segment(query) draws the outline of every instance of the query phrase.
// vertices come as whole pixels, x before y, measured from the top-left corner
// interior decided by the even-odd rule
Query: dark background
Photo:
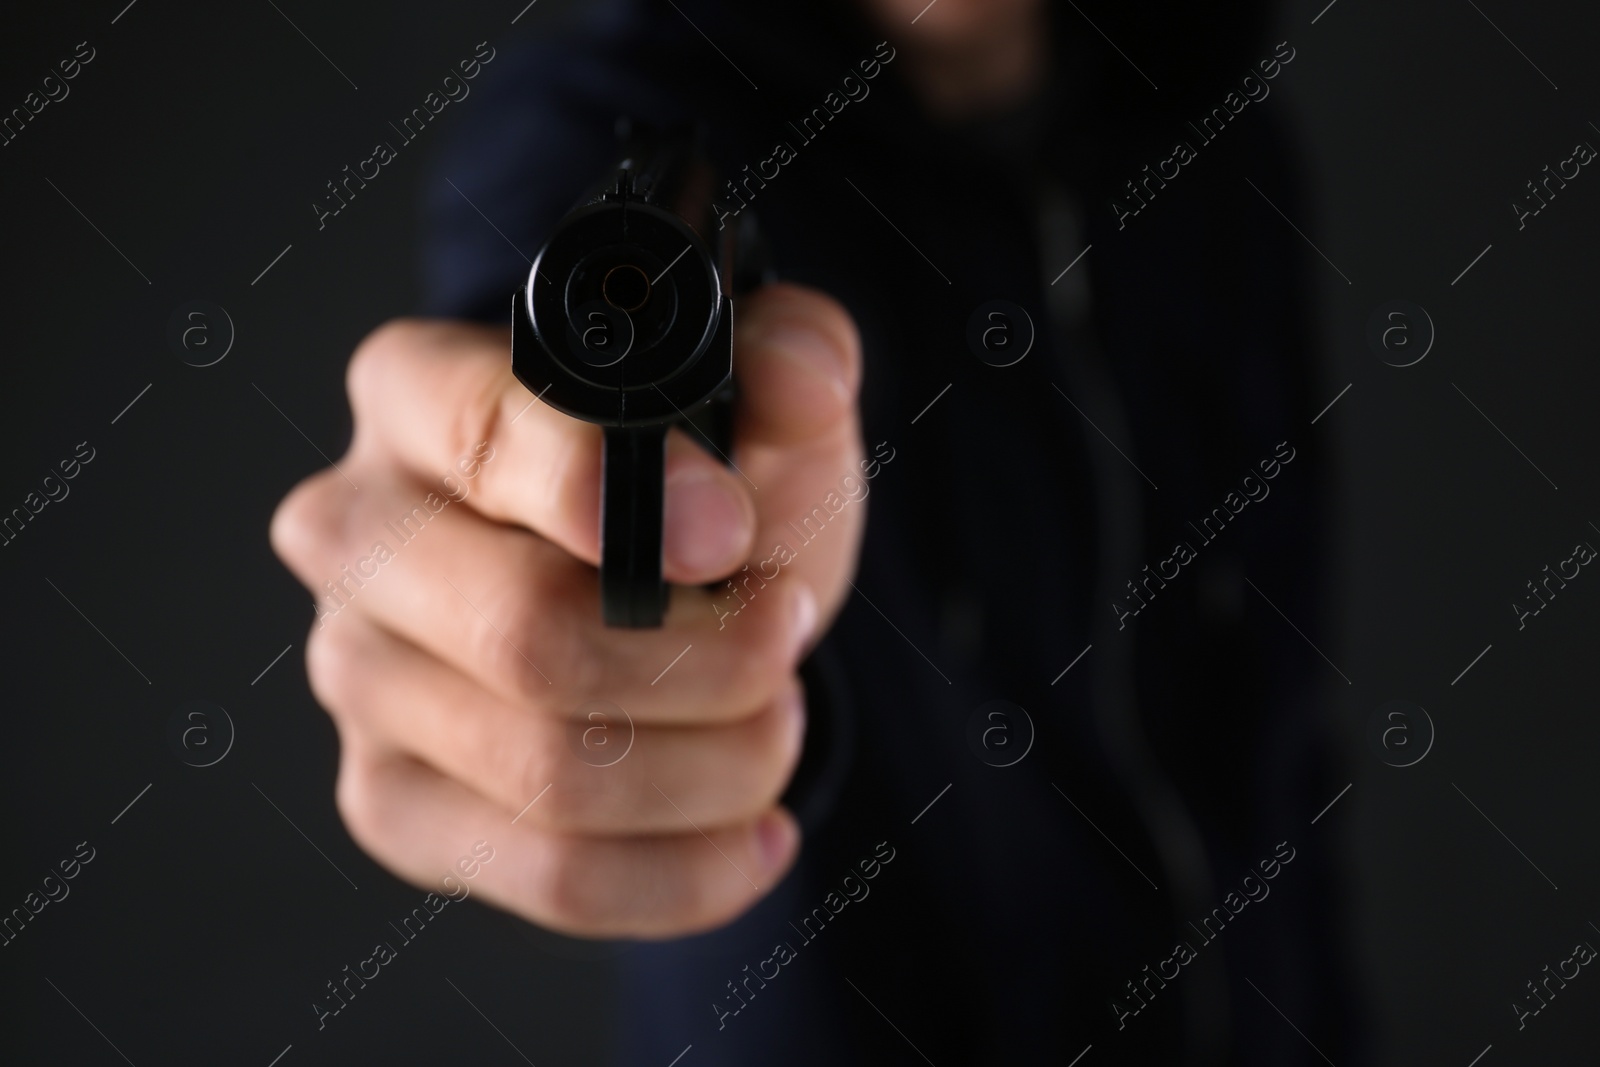
[[[0,1057],[10,1062],[117,1063],[180,1062],[297,1063],[379,1062],[455,1052],[488,1063],[533,1063],[595,1063],[607,1046],[607,947],[556,939],[476,904],[452,905],[363,998],[319,1033],[306,1004],[421,899],[352,845],[334,811],[335,732],[308,693],[302,663],[308,597],[271,556],[265,529],[278,498],[344,447],[343,361],[368,329],[418,306],[418,205],[437,150],[472,97],[452,107],[319,233],[310,203],[482,40],[504,53],[555,31],[570,3],[510,3],[215,6],[119,1],[4,14],[0,109],[9,111],[85,39],[97,55],[0,156],[7,355],[0,399],[0,513],[15,507],[86,440],[95,458],[0,554],[6,620],[3,911],[8,913],[84,840],[96,857],[0,954]],[[1586,571],[1520,633],[1510,602],[1580,539],[1599,544],[1593,243],[1600,230],[1600,179],[1587,168],[1519,233],[1510,203],[1543,168],[1600,139],[1595,10],[1552,4],[1320,1],[1286,5],[1279,34],[1298,54],[1272,86],[1301,154],[1315,212],[1293,221],[1319,249],[1319,379],[1328,400],[1352,386],[1313,428],[1337,447],[1338,642],[1323,647],[1348,791],[1317,825],[1342,841],[1352,950],[1383,1063],[1447,1063],[1531,1063],[1573,1058],[1597,1038],[1600,979],[1580,977],[1520,1033],[1510,1006],[1527,981],[1600,934],[1596,682],[1600,581]],[[1423,362],[1401,369],[1380,363],[1364,339],[1369,314],[1393,298],[1425,306],[1439,335]],[[1438,736],[1424,761],[1402,770],[1382,763],[1366,735],[1374,710],[1397,697],[1426,707]],[[224,306],[237,332],[229,356],[206,369],[187,366],[166,340],[170,317],[197,298]],[[225,707],[238,735],[223,761],[187,767],[167,736],[174,713],[195,698]],[[1244,71],[1216,70],[1219,97]]]

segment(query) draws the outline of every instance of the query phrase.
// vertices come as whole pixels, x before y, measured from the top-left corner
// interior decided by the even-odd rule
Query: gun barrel
[[[669,597],[661,573],[665,441],[668,426],[675,423],[721,452],[728,448],[732,397],[732,304],[727,287],[734,270],[719,269],[718,253],[732,257],[731,233],[714,242],[713,173],[690,136],[633,140],[590,192],[557,225],[513,302],[512,369],[523,385],[552,408],[603,427],[600,580],[603,617],[609,626],[658,627]]]

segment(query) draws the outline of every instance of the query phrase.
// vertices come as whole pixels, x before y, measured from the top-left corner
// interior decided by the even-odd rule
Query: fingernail
[[[773,872],[785,864],[794,846],[796,833],[791,821],[774,810],[763,815],[757,824],[756,832],[759,851],[767,873]]]
[[[836,343],[823,333],[799,325],[785,324],[774,327],[766,333],[763,343],[826,381],[834,391],[847,398],[849,393],[845,363]]]
[[[803,580],[795,582],[796,591],[793,597],[792,608],[792,630],[797,659],[809,646],[817,625],[818,608],[815,595]]]
[[[664,509],[664,549],[668,559],[681,570],[711,576],[736,564],[747,540],[747,517],[741,501],[715,475],[702,469],[687,468],[668,477]]]
[[[807,722],[807,712],[803,686],[796,679],[787,698],[789,708],[791,736],[789,740],[791,746],[790,750],[794,753],[797,761],[803,748]]]

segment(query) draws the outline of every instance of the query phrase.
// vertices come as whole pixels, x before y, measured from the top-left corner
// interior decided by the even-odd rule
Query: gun
[[[727,460],[735,395],[732,367],[733,297],[764,281],[767,266],[752,212],[741,212],[735,225],[722,229],[714,213],[715,171],[703,154],[704,129],[661,132],[619,122],[620,157],[558,223],[513,299],[512,363],[515,377],[539,399],[567,415],[603,426],[600,592],[604,623],[617,628],[660,627],[671,592],[662,579],[665,436],[675,424]]]

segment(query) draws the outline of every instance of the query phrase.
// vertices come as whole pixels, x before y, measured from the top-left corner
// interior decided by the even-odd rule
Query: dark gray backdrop
[[[0,553],[5,613],[5,913],[85,841],[95,857],[0,954],[6,1009],[0,1040],[7,1061],[261,1063],[376,1062],[462,1052],[483,1063],[592,1063],[606,1048],[606,952],[548,937],[485,908],[453,905],[361,1001],[318,1033],[307,1004],[421,898],[374,865],[347,838],[333,808],[334,731],[309,695],[301,662],[308,599],[270,555],[266,522],[282,493],[344,446],[343,360],[372,325],[416,307],[417,198],[435,142],[450,131],[450,110],[320,233],[310,203],[480,40],[504,50],[552,31],[568,3],[494,3],[313,6],[112,1],[6,14],[0,110],[10,111],[84,40],[95,56],[0,154],[6,323],[0,514],[20,505],[84,441],[95,457]],[[1600,147],[1600,93],[1591,56],[1600,15],[1575,5],[1435,0],[1290,3],[1280,29],[1298,57],[1273,84],[1303,154],[1315,213],[1290,220],[1320,251],[1320,376],[1330,407],[1314,427],[1339,445],[1340,641],[1325,648],[1350,786],[1321,819],[1345,844],[1350,936],[1385,1063],[1531,1063],[1574,1058],[1595,1041],[1600,979],[1578,978],[1520,1033],[1510,1003],[1582,938],[1600,945],[1600,867],[1593,845],[1600,732],[1593,713],[1600,588],[1586,570],[1521,631],[1510,603],[1582,539],[1599,545],[1592,309],[1600,183],[1587,166],[1519,231],[1511,202],[1581,140]],[[1373,310],[1396,298],[1424,307],[1438,338],[1420,364],[1386,366],[1364,338]],[[175,311],[197,299],[225,308],[237,335],[225,360],[204,369],[185,365],[166,337]],[[191,699],[224,707],[237,737],[215,766],[186,766],[168,731]],[[1375,711],[1394,698],[1425,707],[1437,737],[1414,767],[1386,765],[1425,749],[1425,726],[1414,712],[1384,751],[1367,736]],[[211,759],[228,728],[214,712],[188,740],[191,763]],[[211,311],[191,339],[221,344],[226,326]]]

